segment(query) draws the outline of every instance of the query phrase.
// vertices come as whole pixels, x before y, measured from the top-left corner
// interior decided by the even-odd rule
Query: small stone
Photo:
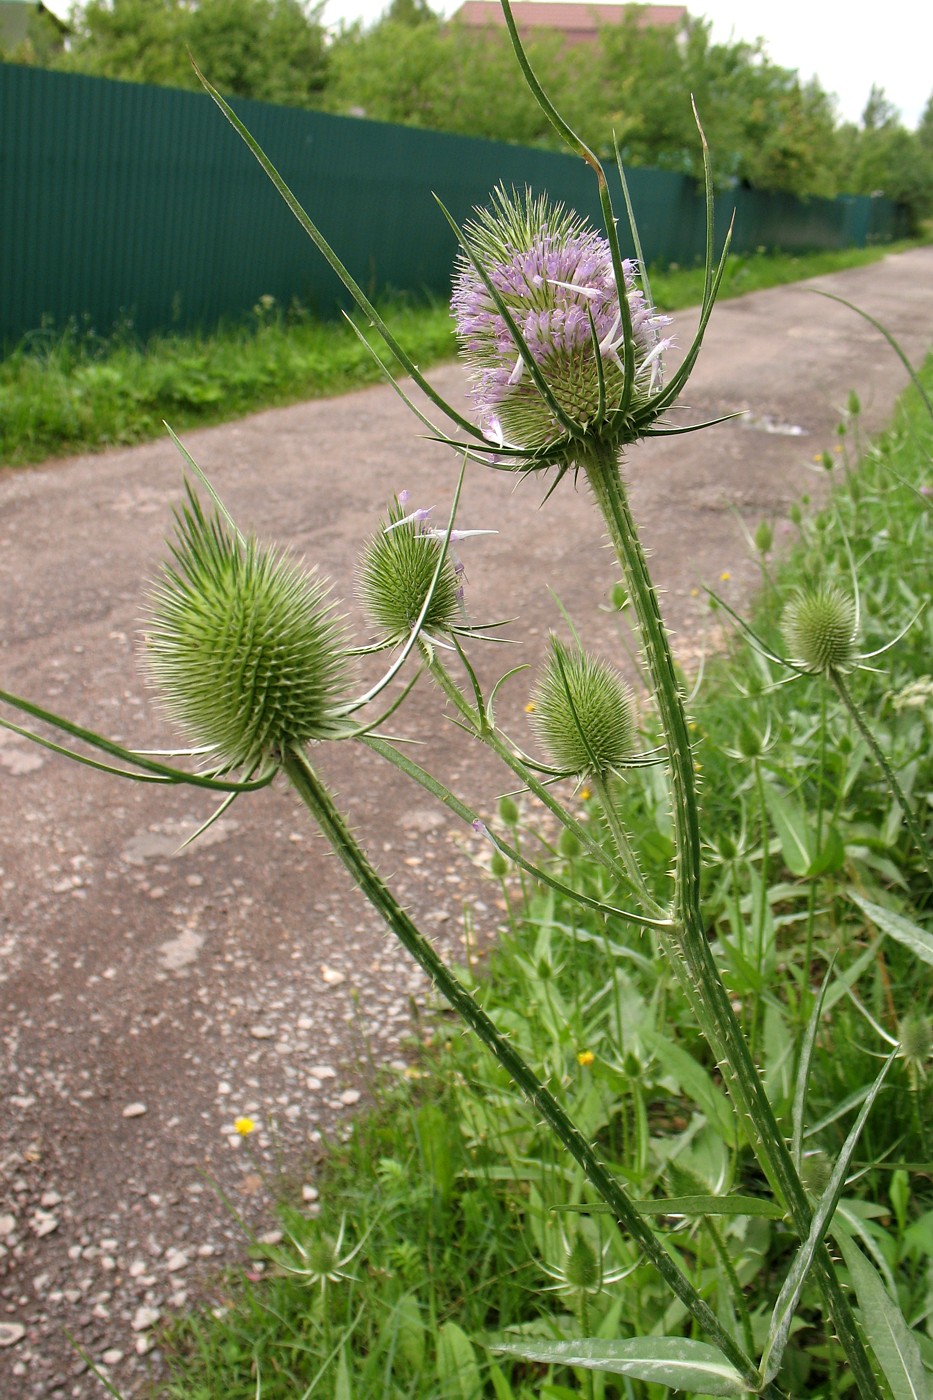
[[[117,1364],[122,1360],[124,1355],[123,1351],[117,1348],[110,1348],[101,1355],[101,1360],[104,1365],[113,1366]]]
[[[356,1089],[349,1089],[342,1092],[340,1096],[340,1103],[346,1106],[352,1106],[359,1102],[362,1096],[360,1091]]]
[[[25,1334],[25,1327],[21,1323],[0,1322],[0,1348],[8,1347],[12,1346],[21,1341]]]
[[[33,1231],[37,1237],[42,1238],[54,1232],[59,1227],[59,1219],[55,1216],[37,1209],[31,1223]]]
[[[311,1065],[308,1070],[309,1074],[319,1080],[330,1079],[336,1077],[336,1070],[332,1067],[328,1065]]]
[[[249,1033],[252,1038],[259,1040],[265,1040],[274,1038],[276,1032],[271,1028],[261,1024],[250,1027]]]
[[[165,1267],[170,1272],[176,1272],[186,1267],[189,1261],[187,1254],[178,1249],[170,1248],[167,1252],[165,1258]]]
[[[55,1190],[47,1190],[40,1196],[40,1205],[45,1208],[51,1208],[62,1204],[62,1196]]]
[[[131,1322],[132,1331],[143,1332],[154,1326],[160,1318],[160,1310],[154,1307],[143,1305],[136,1309]]]
[[[302,1188],[302,1198],[305,1203],[310,1203],[319,1200],[319,1190],[312,1185],[306,1184]]]
[[[5,1238],[14,1233],[16,1226],[16,1218],[11,1214],[4,1214],[0,1216],[0,1238]]]
[[[343,983],[346,979],[345,974],[324,964],[321,969],[321,976],[322,980],[326,985],[333,986]]]
[[[134,1102],[127,1105],[122,1111],[123,1118],[130,1119],[145,1115],[147,1111],[147,1106],[141,1102]]]

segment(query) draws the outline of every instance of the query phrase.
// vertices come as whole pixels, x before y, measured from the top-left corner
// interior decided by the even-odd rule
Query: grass
[[[509,1359],[489,1348],[505,1328],[547,1338],[681,1333],[684,1317],[605,1216],[584,1211],[581,1183],[484,1053],[439,1013],[429,1045],[413,1044],[410,1077],[385,1076],[376,1085],[376,1106],[318,1166],[319,1216],[282,1204],[283,1244],[256,1252],[259,1282],[225,1281],[216,1312],[189,1315],[167,1338],[172,1377],[166,1392],[179,1400],[279,1400],[331,1396],[344,1400],[533,1400],[661,1400],[666,1390],[639,1380]],[[931,893],[897,804],[835,696],[815,676],[777,685],[788,673],[737,637],[729,653],[708,667],[693,705],[708,857],[704,902],[710,938],[786,1137],[793,1136],[798,1073],[805,1075],[803,1169],[818,1194],[891,1035],[906,1042],[862,1138],[833,1230],[860,1242],[910,1322],[928,1365],[933,1363],[933,1129],[929,963],[866,919],[852,892],[915,922],[920,940],[930,940]],[[755,1167],[676,983],[645,931],[586,911],[527,880],[519,884],[493,862],[506,921],[479,988],[486,1009],[546,1078],[638,1199],[741,1194],[746,1215],[656,1213],[656,1227],[718,1311],[752,1349],[760,1348],[793,1245]],[[854,397],[837,436],[842,452],[826,461],[838,482],[824,510],[794,509],[796,541],[780,561],[772,560],[768,521],[757,536],[763,588],[752,619],[756,632],[777,648],[785,600],[800,581],[828,574],[849,588],[854,560],[862,599],[860,649],[871,652],[909,628],[892,652],[849,680],[872,730],[927,828],[933,781],[933,614],[922,607],[929,593],[933,424],[912,390],[882,440],[863,444]],[[834,1400],[852,1392],[816,1296],[805,1289],[779,1383],[786,1394]],[[670,853],[666,793],[658,769],[636,769],[617,796],[647,879],[663,879]],[[603,873],[566,834],[556,845],[524,803],[508,803],[499,814],[515,842],[579,890],[606,895]],[[816,987],[825,978],[827,990],[809,1072],[798,1058]],[[599,827],[596,803],[581,792],[580,815]],[[923,377],[933,390],[933,359]]]
[[[15,466],[149,440],[164,433],[163,419],[178,431],[233,419],[269,407],[340,394],[380,380],[380,371],[352,329],[342,322],[322,322],[300,312],[285,313],[274,305],[258,305],[248,322],[220,327],[213,334],[165,335],[139,344],[129,324],[103,339],[80,322],[64,331],[33,332],[0,362],[0,464]],[[868,263],[909,245],[797,256],[760,253],[730,257],[721,295],[726,297]],[[454,354],[447,304],[398,297],[381,306],[406,352],[424,369]],[[700,302],[703,278],[701,270],[669,268],[655,273],[651,288],[661,308],[670,311]]]

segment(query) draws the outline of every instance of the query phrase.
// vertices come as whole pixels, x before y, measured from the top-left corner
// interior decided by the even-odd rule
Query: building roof
[[[678,5],[579,3],[574,0],[512,0],[511,7],[517,28],[522,35],[536,29],[558,30],[572,43],[594,41],[601,26],[618,24],[633,14],[640,27],[677,27],[687,16],[687,6]],[[499,0],[465,0],[453,18],[470,27],[505,26],[505,20]]]

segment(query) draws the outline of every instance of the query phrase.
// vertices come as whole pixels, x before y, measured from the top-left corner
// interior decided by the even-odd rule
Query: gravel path
[[[0,734],[0,1028],[6,1111],[0,1119],[0,1396],[89,1396],[102,1393],[67,1340],[69,1331],[129,1397],[159,1370],[158,1323],[211,1288],[219,1267],[242,1256],[243,1237],[209,1185],[215,1180],[257,1230],[275,1227],[263,1174],[282,1158],[297,1192],[314,1202],[316,1149],[369,1092],[368,1062],[399,1062],[424,985],[345,881],[287,792],[278,787],[237,803],[205,839],[178,856],[179,842],[211,809],[197,794],[116,783]],[[847,309],[812,294],[814,285],[838,292],[885,321],[916,363],[933,341],[933,248],[807,284],[753,295],[718,309],[687,399],[697,419],[741,410],[745,417],[690,438],[658,440],[631,455],[632,501],[664,592],[664,609],[682,659],[691,664],[706,643],[710,615],[697,591],[707,581],[741,602],[756,580],[740,528],[769,517],[786,540],[789,502],[822,486],[813,458],[835,444],[834,428],[850,388],[860,393],[867,428],[881,427],[906,376],[879,336]],[[0,476],[0,684],[140,747],[170,739],[138,672],[136,640],[143,581],[152,578],[179,491],[181,465],[172,445],[165,441]],[[453,483],[454,459],[420,438],[392,390],[377,388],[187,435],[186,442],[243,524],[317,562],[349,599],[353,558],[394,490],[444,511]],[[534,661],[557,614],[553,588],[591,645],[611,656],[618,648],[617,626],[603,604],[614,576],[593,511],[568,480],[540,512],[541,485],[478,469],[467,479],[459,524],[501,531],[463,546],[472,615],[521,617],[522,660]],[[458,947],[465,901],[483,939],[495,935],[497,895],[476,867],[474,839],[363,751],[344,745],[320,755],[321,765],[402,898],[446,948]],[[445,719],[428,686],[419,686],[395,730],[426,738],[422,759],[488,811],[504,782]],[[528,683],[521,677],[507,686],[500,718],[522,736]],[[463,395],[462,374],[451,364],[432,377],[449,396]],[[477,654],[486,678],[507,665],[490,647]],[[239,1114],[260,1124],[246,1146],[232,1128]]]

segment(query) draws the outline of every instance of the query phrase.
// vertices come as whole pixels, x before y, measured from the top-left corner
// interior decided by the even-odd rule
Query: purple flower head
[[[522,199],[499,188],[492,210],[480,210],[465,232],[483,272],[507,308],[559,408],[583,430],[606,435],[621,443],[637,435],[628,426],[661,385],[661,354],[670,342],[661,339],[660,328],[669,322],[647,303],[630,260],[622,261],[624,291],[630,315],[635,363],[631,397],[625,406],[624,323],[609,241],[572,213],[526,191]],[[469,256],[460,254],[451,302],[457,333],[471,375],[473,398],[485,436],[499,445],[521,447],[553,461],[548,449],[567,445],[568,430],[540,390],[501,311]],[[602,413],[600,409],[600,377],[603,385]]]

